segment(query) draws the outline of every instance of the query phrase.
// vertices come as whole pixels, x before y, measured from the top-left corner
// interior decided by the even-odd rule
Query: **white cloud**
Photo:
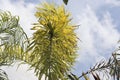
[[[102,22],[101,20],[102,27],[99,28],[99,34],[100,36],[103,40],[103,46],[101,45],[104,49],[107,48],[111,48],[109,47],[115,46],[115,45],[119,39],[120,36],[118,35],[120,35],[116,28],[116,25],[113,24],[112,19],[109,13],[106,13],[104,16]]]
[[[4,66],[0,67],[0,69],[4,70],[7,74],[9,79],[10,80],[38,80],[38,78],[35,74],[34,72],[34,68],[30,68],[30,65],[26,64],[21,64],[21,62],[19,61],[14,62],[11,66]],[[45,80],[44,74],[41,80]]]
[[[120,0],[106,0],[106,3],[109,4],[113,5],[114,6],[120,6]]]
[[[99,21],[98,17],[93,9],[92,10],[90,6],[87,6],[84,10],[82,14],[78,16],[79,18],[79,24],[81,24],[81,26],[80,26],[78,31],[77,29],[78,37],[83,41],[79,43],[80,47],[80,52],[79,50],[80,58],[79,56],[78,60],[80,63],[89,64],[87,63],[91,64],[95,63],[95,62],[100,60],[102,58],[107,57],[102,55],[107,55],[108,58],[109,54],[110,56],[112,52],[108,52],[114,50],[115,47],[120,36],[119,37],[120,33],[117,31],[116,27],[117,26],[113,24],[112,19],[109,12],[105,13],[101,21],[100,19]],[[110,51],[107,51],[108,50]]]
[[[20,24],[28,35],[30,36],[32,32],[30,29],[32,25],[32,22],[33,24],[36,20],[34,16],[35,10],[35,8],[36,4],[29,3],[25,3],[24,0],[14,1],[14,2],[10,0],[0,0],[1,6],[0,4],[0,9],[5,11],[9,11],[13,14],[11,15],[16,15],[20,17]]]
[[[93,1],[89,0],[83,0],[85,1],[81,0],[75,0],[77,1],[72,0],[69,0],[68,5],[67,4],[68,9],[72,10],[72,13],[79,14],[77,13],[81,13],[81,11],[85,9],[86,5],[90,5],[94,10],[96,10],[103,6],[104,4],[105,6],[105,0],[91,0]]]
[[[21,63],[21,66],[18,67],[18,64],[20,64],[18,61],[17,63],[13,63],[15,64],[11,66],[6,66],[2,67],[2,68],[8,75],[9,80],[38,80],[36,76],[35,75],[33,70],[28,70],[29,68],[30,67],[26,64],[22,65]]]

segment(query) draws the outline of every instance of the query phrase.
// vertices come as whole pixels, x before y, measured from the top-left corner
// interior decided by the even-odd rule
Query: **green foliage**
[[[38,19],[38,23],[34,23],[32,30],[36,30],[35,31],[33,35],[32,41],[29,47],[28,51],[32,52],[31,53],[30,55],[31,63],[32,67],[35,67],[35,71],[36,75],[40,78],[38,79],[41,80],[42,76],[45,75],[45,80],[47,79],[50,80],[56,80],[60,79],[62,80],[66,80],[66,79],[65,75],[67,75],[67,73],[70,69],[75,61],[76,56],[77,42],[77,38],[75,32],[74,33],[75,27],[72,26],[70,22],[72,20],[69,18],[70,14],[66,12],[63,6],[58,6],[56,7],[52,4],[48,4],[46,3],[41,6],[37,7],[37,11],[35,15]]]
[[[23,60],[24,56],[23,52],[25,52],[23,51],[27,48],[27,44],[29,44],[24,42],[27,40],[27,37],[25,33],[21,27],[20,26],[18,22],[19,22],[19,17],[15,16],[12,16],[10,12],[6,12],[2,11],[0,13],[0,66],[11,64],[15,59]]]
[[[8,77],[9,76],[5,73],[6,72],[0,69],[0,80],[9,80]]]
[[[68,74],[68,79],[73,80],[79,80],[79,78],[75,75],[73,73],[69,73],[71,74]]]
[[[119,51],[120,49],[116,50],[112,55],[113,57],[112,61],[112,65],[110,67],[110,75],[113,76],[114,80],[120,80],[120,56]],[[119,46],[119,48],[120,48],[120,47]]]
[[[63,1],[67,6],[68,1],[69,0],[63,0]]]

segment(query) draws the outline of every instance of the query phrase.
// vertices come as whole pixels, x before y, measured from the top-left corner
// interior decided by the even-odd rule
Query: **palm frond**
[[[12,16],[10,12],[8,12],[0,11],[0,66],[5,65],[11,64],[15,59],[23,59],[24,57],[24,52],[27,47],[28,43],[30,42],[26,41],[28,42],[25,42],[28,38],[26,34],[22,28],[19,24],[19,17],[17,16]]]
[[[85,73],[78,77],[80,79],[82,77],[84,77],[84,75],[91,74],[93,75],[91,76],[93,76],[95,80],[98,79],[96,80],[100,80],[101,77],[103,80],[104,77],[97,76],[99,75],[96,73],[100,73],[105,74],[103,75],[107,77],[104,79],[108,80],[109,78],[113,78],[115,80],[119,80],[120,78],[120,55],[119,50],[120,52],[120,47],[117,48],[119,49],[117,49],[113,52],[111,57],[110,57],[108,61],[103,60],[99,62],[89,70]]]

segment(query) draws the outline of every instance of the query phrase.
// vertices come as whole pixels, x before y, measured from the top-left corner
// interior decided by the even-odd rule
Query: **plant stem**
[[[52,27],[49,32],[50,35],[49,40],[50,41],[49,48],[49,71],[48,69],[49,73],[48,80],[52,80],[51,75],[51,60],[52,48],[52,44],[53,32]]]

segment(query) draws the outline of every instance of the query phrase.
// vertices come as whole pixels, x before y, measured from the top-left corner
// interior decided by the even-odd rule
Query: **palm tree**
[[[38,19],[38,22],[36,23],[34,23],[32,30],[36,30],[35,31],[33,35],[33,39],[32,37],[31,43],[29,47],[28,51],[30,54],[31,63],[31,67],[33,67],[35,68],[35,72],[39,79],[40,80],[41,80],[42,76],[45,75],[45,80],[66,80],[67,78],[68,71],[70,70],[74,62],[75,62],[77,45],[77,38],[75,32],[74,33],[75,27],[72,26],[70,22],[71,22],[70,15],[71,14],[67,13],[63,6],[57,6],[57,7],[53,4],[48,4],[46,3],[41,6],[37,7],[37,11],[35,15]]]

